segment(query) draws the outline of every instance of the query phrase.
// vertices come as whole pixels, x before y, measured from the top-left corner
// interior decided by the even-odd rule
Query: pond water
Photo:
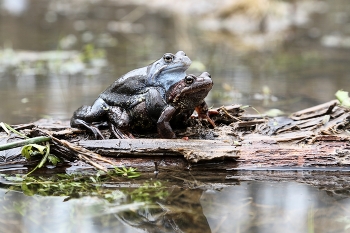
[[[40,195],[28,196],[30,192],[25,188],[27,196],[10,186],[10,191],[6,189],[0,189],[0,200],[2,208],[0,228],[0,232],[60,232],[64,233],[73,232],[199,232],[250,232],[301,232],[350,232],[350,201],[348,189],[348,182],[331,173],[338,180],[334,182],[329,182],[321,188],[297,182],[292,180],[279,182],[271,181],[247,181],[229,180],[212,174],[211,178],[222,179],[221,183],[201,183],[191,187],[185,182],[171,183],[167,180],[149,180],[134,188],[130,188],[130,182],[104,182],[103,187],[97,186],[89,190],[81,183],[76,182],[73,192],[51,188],[51,195],[57,196],[44,196]],[[299,172],[292,175],[302,177],[305,182],[310,174]],[[44,194],[44,185],[33,192]],[[64,192],[71,192],[71,198],[65,197]],[[267,174],[261,173],[261,178]],[[316,179],[318,174],[312,174]],[[193,176],[193,182],[197,178]]]
[[[334,94],[338,89],[350,90],[350,58],[349,54],[350,44],[350,10],[346,0],[308,1],[268,1],[271,9],[267,10],[261,5],[246,7],[262,11],[267,16],[260,18],[241,15],[236,19],[234,14],[228,19],[218,14],[211,16],[207,11],[223,12],[217,1],[201,1],[196,6],[179,5],[180,9],[174,8],[175,13],[159,6],[164,1],[155,1],[147,5],[140,1],[86,0],[65,1],[23,0],[0,0],[0,95],[1,101],[0,120],[11,124],[24,123],[46,117],[69,119],[73,111],[83,104],[91,104],[97,96],[117,78],[129,71],[146,65],[161,57],[166,52],[184,51],[194,61],[188,73],[198,74],[204,71],[210,72],[214,81],[214,87],[207,98],[211,106],[218,107],[224,104],[238,103],[251,105],[262,112],[276,107],[288,113],[295,111],[334,99]],[[252,29],[254,23],[262,25],[259,31]]]
[[[54,1],[38,0],[0,0],[0,121],[11,124],[26,123],[43,118],[69,119],[75,109],[84,104],[91,104],[99,94],[117,78],[129,71],[147,65],[160,57],[166,52],[184,51],[194,61],[188,73],[210,72],[215,84],[207,99],[209,105],[216,107],[226,104],[238,103],[253,106],[261,112],[276,108],[288,113],[335,99],[334,94],[339,89],[350,91],[350,6],[347,0],[301,1],[270,1],[271,11],[260,5],[245,15],[227,17],[223,9],[217,9],[220,14],[209,14],[211,7],[220,6],[222,1],[200,1],[194,6],[181,5],[181,9],[174,8],[174,12],[161,6],[161,1],[150,1],[149,6],[143,1],[90,0],[58,0]],[[67,200],[67,196],[50,195],[46,196],[38,194],[31,196],[19,189],[8,191],[9,186],[3,185],[0,194],[1,209],[0,232],[216,232],[350,232],[349,195],[342,192],[350,183],[342,176],[330,176],[331,181],[338,181],[336,190],[318,186],[317,179],[310,185],[290,179],[282,182],[270,181],[236,181],[228,183],[225,177],[207,185],[167,185],[167,179],[159,180],[163,185],[158,196],[153,189],[151,201],[143,196],[137,202],[131,192],[141,193],[138,188],[131,189],[129,180],[123,189],[120,184],[108,188],[108,192],[97,190],[93,192],[77,191],[78,197]],[[254,31],[254,23],[260,24],[259,31]]]

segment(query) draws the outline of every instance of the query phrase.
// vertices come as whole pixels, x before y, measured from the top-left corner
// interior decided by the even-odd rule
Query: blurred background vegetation
[[[182,49],[194,61],[188,72],[198,74],[204,71],[211,73],[215,85],[207,99],[210,105],[216,107],[226,104],[238,103],[251,105],[262,112],[276,108],[288,113],[333,99],[335,92],[339,89],[350,90],[350,7],[347,0],[207,0],[178,0],[175,4],[162,0],[0,0],[0,120],[11,124],[24,123],[46,117],[69,119],[75,109],[84,104],[91,104],[99,94],[116,79],[130,70],[145,66],[159,58],[166,52],[176,52]]]

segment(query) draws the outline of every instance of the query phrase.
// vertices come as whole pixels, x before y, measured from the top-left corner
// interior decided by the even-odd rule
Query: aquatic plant
[[[140,176],[140,173],[136,171],[138,169],[134,168],[131,168],[133,167],[127,168],[123,167],[121,168],[115,167],[113,172],[124,177],[131,178],[135,178]]]
[[[146,181],[137,188],[135,189],[122,188],[119,192],[115,187],[120,187],[120,182],[124,183],[126,177],[122,175],[115,169],[106,173],[101,171],[93,174],[82,173],[64,174],[59,174],[52,176],[39,176],[11,175],[0,174],[0,183],[7,186],[9,190],[21,191],[28,196],[38,195],[43,196],[67,196],[66,201],[72,198],[79,198],[83,196],[97,196],[112,202],[121,198],[121,196],[129,195],[131,200],[134,202],[150,202],[156,199],[163,199],[168,196],[168,192],[165,189],[167,188],[159,181],[152,182]],[[134,174],[136,169],[129,169],[134,170]]]
[[[335,95],[339,101],[341,105],[342,106],[348,108],[350,108],[350,100],[349,93],[346,91],[338,90],[335,94]]]
[[[11,126],[1,121],[0,126],[0,127],[4,129],[9,135],[10,131],[20,136],[21,137],[25,138],[25,140],[18,141],[10,143],[5,144],[0,146],[0,150],[4,150],[22,146],[21,154],[28,160],[29,160],[34,156],[41,155],[42,157],[41,161],[40,161],[34,169],[30,171],[27,175],[29,175],[37,169],[43,167],[47,160],[48,160],[54,165],[55,165],[61,160],[56,156],[50,153],[50,144],[48,141],[52,138],[48,137],[44,137],[42,136],[40,137],[30,138],[12,128]],[[45,145],[43,145],[37,144],[43,142],[45,142]]]
[[[164,189],[166,188],[160,181],[156,181],[152,183],[147,181],[143,184],[143,185],[136,189],[131,192],[130,191],[130,196],[133,201],[136,202],[152,202],[156,199],[162,199],[166,198],[169,194],[167,190]]]

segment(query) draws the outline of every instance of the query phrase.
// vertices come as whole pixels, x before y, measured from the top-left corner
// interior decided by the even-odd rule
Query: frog
[[[108,111],[108,118],[107,122],[113,135],[118,138],[134,138],[130,130],[151,130],[156,128],[158,133],[161,138],[177,138],[170,124],[180,125],[190,118],[195,109],[198,115],[198,118],[208,120],[215,128],[215,123],[210,119],[209,114],[208,107],[204,99],[212,88],[213,82],[208,72],[204,72],[198,76],[191,74],[171,86],[166,90],[160,87],[148,87],[145,91],[139,98],[143,100],[131,108],[127,109],[117,106],[111,106]]]
[[[215,123],[210,119],[209,114],[208,106],[204,100],[213,86],[213,82],[209,73],[204,71],[201,75],[197,76],[190,74],[185,77],[185,78],[174,84],[165,92],[161,89],[157,88],[150,88],[145,97],[145,101],[136,106],[129,111],[129,115],[132,120],[129,128],[136,129],[140,129],[141,128],[149,130],[153,127],[157,128],[158,135],[162,138],[176,138],[176,136],[171,125],[180,126],[184,124],[192,115],[196,110],[199,120],[207,120],[215,128]]]
[[[122,116],[122,119],[128,118],[128,114],[125,111],[132,108],[142,102],[143,102],[145,97],[150,90],[149,88],[156,88],[164,92],[169,89],[169,87],[183,79],[187,76],[186,71],[191,66],[191,61],[184,51],[178,51],[176,54],[166,53],[159,59],[145,67],[139,68],[131,71],[120,77],[105,90],[101,93],[91,106],[87,105],[83,105],[74,112],[70,122],[71,127],[80,128],[85,128],[91,131],[94,135],[96,139],[103,139],[103,136],[98,128],[100,124],[92,124],[96,122],[102,122],[105,124],[110,117],[113,121],[113,115]],[[115,124],[109,124],[116,137],[121,137],[118,130],[113,128]]]

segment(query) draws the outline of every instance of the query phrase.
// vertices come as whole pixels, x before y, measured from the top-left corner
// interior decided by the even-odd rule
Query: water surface
[[[249,233],[262,232],[349,232],[350,216],[349,209],[350,201],[349,196],[339,188],[330,188],[323,190],[313,186],[292,181],[286,182],[251,181],[223,183],[214,185],[210,188],[209,182],[205,186],[189,188],[185,186],[170,185],[164,180],[159,181],[157,190],[143,189],[142,195],[139,188],[127,188],[121,184],[107,188],[99,189],[100,195],[94,191],[78,197],[79,195],[70,199],[65,196],[43,196],[39,195],[27,196],[20,192],[1,189],[0,194],[0,201],[3,209],[1,213],[3,220],[0,224],[1,232],[127,232],[245,232]],[[152,192],[152,197],[146,198],[146,192]],[[152,186],[154,181],[147,181],[148,185]],[[303,176],[303,172],[298,172],[296,176]],[[347,184],[346,183],[338,181],[339,186]]]
[[[166,52],[184,50],[193,61],[189,73],[210,72],[215,84],[207,99],[210,105],[216,107],[226,104],[238,103],[252,105],[261,112],[273,108],[278,108],[286,112],[292,112],[334,99],[334,93],[339,89],[350,91],[350,16],[350,8],[347,0],[335,0],[317,1],[308,6],[302,1],[270,1],[295,6],[290,16],[295,22],[287,27],[288,34],[265,47],[254,48],[244,45],[242,38],[259,38],[249,33],[242,37],[225,29],[213,31],[199,26],[208,15],[197,18],[195,13],[189,15],[165,11],[143,5],[104,0],[98,1],[88,1],[0,0],[0,120],[9,124],[26,123],[45,117],[69,119],[75,109],[84,104],[91,104],[98,95],[118,77],[133,69],[145,66],[159,58]],[[0,191],[1,213],[0,232],[172,232],[270,232],[350,232],[350,218],[347,174],[327,175],[318,178],[303,172],[292,174],[295,179],[267,179],[263,181],[229,180],[224,176],[209,176],[200,184],[194,180],[168,184],[168,179],[160,180],[164,187],[149,200],[143,197],[136,200],[131,194],[137,188],[130,188],[130,181],[123,187],[112,185],[107,191],[81,192],[71,199],[66,196],[36,194],[32,196],[25,195],[22,191],[11,191],[4,185]],[[247,25],[237,20],[227,26],[245,29]],[[301,24],[297,23],[305,16],[308,20]],[[251,180],[260,180],[258,172]],[[304,9],[311,13],[303,15]],[[209,182],[213,177],[218,178],[213,182]],[[314,181],[307,184],[311,176]]]
[[[334,99],[334,93],[339,89],[350,90],[349,46],[349,8],[346,0],[324,1],[307,4],[302,1],[285,2],[271,1],[271,14],[279,10],[284,14],[283,6],[295,10],[290,15],[294,23],[286,25],[282,37],[257,48],[245,45],[247,38],[256,43],[262,38],[249,31],[242,35],[218,30],[210,31],[210,27],[199,27],[209,15],[200,16],[181,14],[176,14],[145,5],[119,4],[115,1],[57,1],[51,2],[40,0],[2,0],[0,7],[0,95],[1,101],[0,120],[11,124],[24,123],[46,117],[69,119],[73,111],[83,104],[91,104],[97,96],[117,78],[129,71],[146,65],[159,58],[166,52],[174,52],[184,50],[193,61],[189,73],[199,74],[204,71],[211,72],[215,85],[207,99],[210,105],[216,107],[226,104],[238,103],[252,105],[262,112],[272,108],[278,108],[288,113],[328,101]],[[228,26],[232,28],[244,28],[250,26],[234,19]],[[272,32],[280,24],[276,21],[269,24]],[[41,54],[50,51],[49,55]],[[281,10],[278,4],[283,4]]]

